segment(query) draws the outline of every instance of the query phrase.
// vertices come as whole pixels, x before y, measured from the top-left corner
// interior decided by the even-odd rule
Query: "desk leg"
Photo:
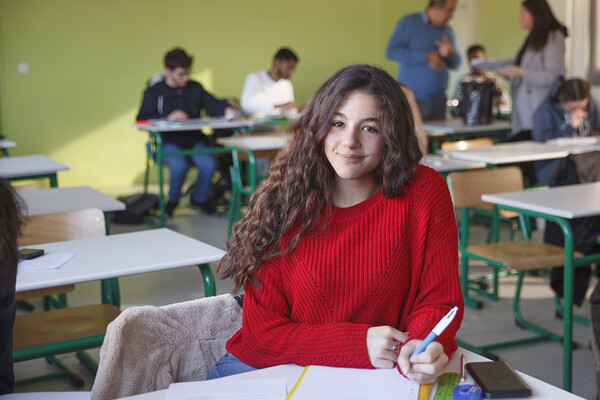
[[[563,324],[564,333],[563,334],[563,389],[569,391],[572,389],[572,341],[573,309],[573,271],[574,265],[573,261],[574,243],[574,238],[571,226],[568,221],[562,218],[556,218],[555,222],[559,224],[564,234],[564,249],[565,253],[564,276],[564,287],[563,291],[564,297]]]
[[[216,295],[216,287],[214,277],[210,268],[210,264],[200,264],[199,267],[203,277],[204,283],[205,293],[205,297],[211,297]]]
[[[49,175],[50,182],[50,186],[53,188],[58,187],[57,176],[57,174],[55,173]]]
[[[166,225],[165,205],[163,185],[164,184],[163,169],[164,171],[162,141],[159,134],[156,138],[156,152],[158,171],[159,202],[159,227],[165,227]]]

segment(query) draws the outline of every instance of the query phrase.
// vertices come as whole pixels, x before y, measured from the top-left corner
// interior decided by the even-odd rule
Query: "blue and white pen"
[[[427,336],[419,346],[412,352],[411,357],[420,353],[425,350],[425,349],[434,339],[440,335],[453,320],[458,310],[458,306],[455,306],[446,314]]]

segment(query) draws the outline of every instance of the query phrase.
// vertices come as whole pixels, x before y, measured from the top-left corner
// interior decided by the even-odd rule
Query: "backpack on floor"
[[[116,223],[131,224],[139,224],[143,222],[144,218],[148,217],[152,212],[157,210],[159,201],[158,195],[149,193],[142,193],[138,194],[120,197],[117,199],[126,205],[126,209],[122,211],[112,212],[112,221]]]

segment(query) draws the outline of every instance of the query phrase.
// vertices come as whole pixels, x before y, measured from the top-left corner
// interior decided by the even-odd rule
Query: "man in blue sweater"
[[[423,119],[436,119],[445,118],[446,104],[446,97],[445,93],[448,83],[448,68],[455,69],[460,65],[461,58],[456,48],[453,30],[447,25],[453,14],[458,0],[430,0],[427,8],[422,12],[405,16],[397,24],[386,49],[386,57],[399,63],[398,82],[413,89]]]

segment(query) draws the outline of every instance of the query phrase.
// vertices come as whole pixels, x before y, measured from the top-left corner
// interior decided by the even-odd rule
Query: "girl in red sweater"
[[[454,337],[460,325],[464,308],[458,275],[457,232],[452,203],[444,180],[436,171],[417,164],[421,157],[410,107],[399,85],[385,72],[369,65],[355,65],[341,69],[326,82],[309,101],[300,119],[291,127],[288,144],[270,165],[268,181],[252,196],[250,212],[236,225],[220,267],[224,277],[233,278],[235,292],[244,289],[243,327],[227,342],[227,353],[208,376],[212,378],[287,363],[363,368],[392,368],[397,364],[407,377],[419,382],[431,383],[440,375],[451,354],[457,347]],[[410,357],[411,353],[444,315],[456,304],[460,311],[450,326],[423,353]]]

